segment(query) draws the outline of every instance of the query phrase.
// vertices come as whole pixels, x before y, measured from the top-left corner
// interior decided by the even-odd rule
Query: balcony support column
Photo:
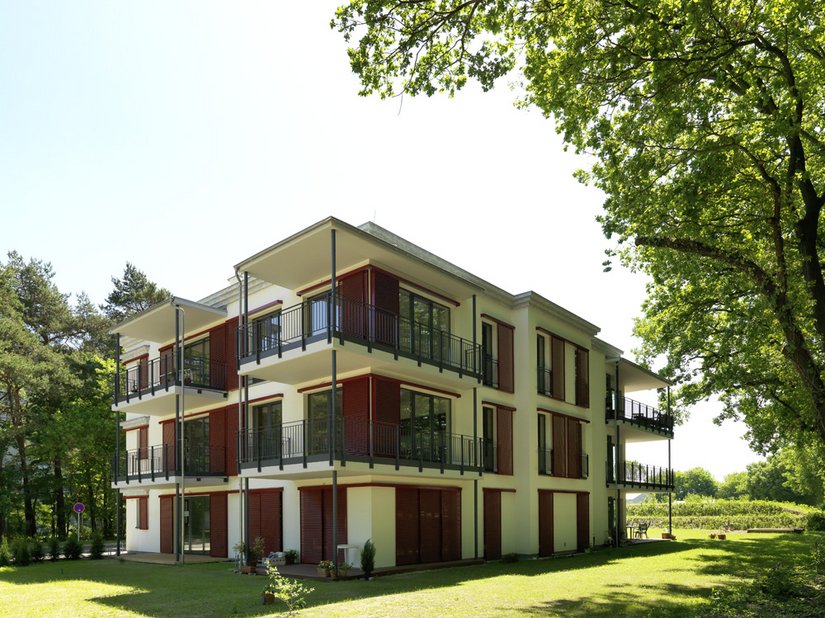
[[[666,473],[668,484],[668,532],[672,534],[672,487],[673,481],[671,455],[671,440],[668,438],[668,462],[667,475]],[[670,389],[668,385],[667,392],[668,414],[670,410]]]
[[[328,329],[328,343],[331,343],[336,330],[337,314],[336,302],[337,292],[337,272],[336,255],[337,251],[336,244],[336,231],[334,228],[330,230],[330,249],[331,253],[330,257],[331,269],[330,283],[331,285],[330,292]]]
[[[119,489],[116,489],[115,500],[115,525],[116,547],[116,555],[121,556],[121,542],[120,538],[121,534],[120,530],[121,526],[120,510],[121,500],[121,494]]]
[[[335,417],[336,413],[337,367],[337,351],[333,349],[331,352],[331,389],[329,401],[328,420],[329,459],[329,465],[333,467],[334,461],[336,438],[335,429],[336,431],[336,421]]]
[[[115,355],[116,369],[114,391],[114,404],[117,405],[120,393],[120,375],[121,371],[120,352],[120,333],[116,333],[115,338]]]
[[[333,568],[337,573],[338,563],[338,548],[337,528],[338,520],[338,486],[337,471],[333,470],[332,473],[332,517],[333,521],[332,528],[332,534]]]
[[[477,347],[477,298],[475,294],[472,295],[472,312],[473,314],[472,319],[473,341],[473,371],[477,377],[479,373],[477,364],[478,362],[477,358],[478,354]]]
[[[239,362],[241,357],[247,356],[249,352],[249,311],[248,298],[249,274],[245,270],[243,280],[242,301],[239,307],[239,312],[243,311],[240,317],[241,319],[243,331],[243,337],[240,343],[241,347],[241,356],[239,356]]]
[[[479,530],[478,521],[478,479],[474,479],[474,549],[474,559],[478,559],[478,546],[479,548],[478,537]]]
[[[620,363],[620,359],[616,361],[615,377],[614,402],[614,418],[618,420],[620,412],[621,398],[620,381],[619,383],[620,376],[619,367]],[[623,418],[623,409],[621,412]]]

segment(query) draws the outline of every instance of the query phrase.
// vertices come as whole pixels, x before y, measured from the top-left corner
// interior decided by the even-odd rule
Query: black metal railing
[[[616,468],[608,462],[607,467],[607,482],[647,488],[666,489],[674,489],[674,474],[672,469],[663,467],[643,464],[636,462],[625,462]]]
[[[119,461],[113,457],[113,476],[117,482],[145,481],[168,480],[170,476],[179,475],[179,463],[176,458],[176,450],[174,445],[164,444],[128,450],[121,453]],[[185,447],[184,472],[185,476],[222,476],[226,474],[225,447],[196,444]]]
[[[419,429],[407,425],[338,417],[335,422],[335,440],[333,454],[334,459],[364,461],[431,468],[466,470],[495,470],[496,443],[470,436],[429,429]],[[330,456],[329,420],[325,418],[287,422],[277,427],[260,430],[250,429],[239,432],[239,440],[241,447],[241,463],[247,467],[280,466],[325,460]]]
[[[608,420],[623,420],[638,426],[661,432],[673,434],[674,425],[673,416],[654,407],[626,397],[616,397],[615,393],[608,393],[606,399],[606,416]]]
[[[582,454],[578,462],[579,466],[579,471],[574,468],[576,462],[570,462],[566,457],[562,463],[563,470],[556,470],[553,459],[553,449],[540,449],[538,451],[538,471],[540,475],[555,476],[579,479],[585,479],[589,478],[589,454]]]
[[[335,320],[332,320],[331,293],[303,302],[252,322],[241,330],[240,337],[246,344],[242,356],[244,362],[281,354],[285,351],[299,347],[303,349],[310,343],[323,339],[339,338],[386,350],[425,363],[480,378],[482,373],[482,359],[481,346],[443,330],[432,328],[367,303],[336,297]]]
[[[485,386],[489,386],[495,388],[499,388],[499,361],[489,354],[482,353],[482,382]]]
[[[163,391],[180,384],[180,375],[172,356],[164,356],[148,361],[141,361],[136,365],[116,371],[115,384],[118,401],[130,401],[158,391]],[[226,390],[226,363],[207,358],[190,358],[183,361],[183,385],[221,390]]]
[[[537,390],[539,394],[541,394],[552,397],[553,396],[552,381],[552,370],[544,367],[539,366],[537,369]]]

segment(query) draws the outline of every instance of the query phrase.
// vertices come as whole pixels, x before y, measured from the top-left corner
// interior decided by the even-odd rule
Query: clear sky
[[[369,219],[511,292],[532,289],[603,328],[599,336],[633,355],[632,323],[644,296],[645,278],[618,268],[604,274],[601,264],[608,244],[595,220],[604,196],[597,190],[579,185],[570,174],[589,162],[565,150],[551,123],[538,112],[514,109],[515,94],[505,82],[486,95],[473,85],[456,97],[378,99],[357,97],[358,83],[349,71],[343,39],[328,26],[337,1],[288,2],[284,0],[233,2],[143,0],[139,2],[0,0],[0,251],[14,250],[52,262],[63,292],[85,292],[101,303],[128,260],[179,296],[198,299],[225,285],[238,261],[330,214],[356,225]],[[745,427],[728,421],[720,429],[709,422],[718,409],[711,403],[695,408],[688,424],[678,429],[672,452],[675,469],[705,466],[719,478],[757,459],[741,438]],[[659,445],[638,457],[651,464],[666,464],[666,451]]]

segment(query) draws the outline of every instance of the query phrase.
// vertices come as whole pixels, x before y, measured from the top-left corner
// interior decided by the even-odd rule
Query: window
[[[274,458],[279,456],[282,443],[282,402],[280,400],[253,407],[251,413],[251,425],[253,429],[253,451],[257,457],[259,452],[261,458]]]
[[[556,399],[565,400],[565,340],[548,332],[547,335],[537,334],[537,389],[539,393]]]
[[[550,396],[552,392],[551,371],[548,367],[547,360],[547,341],[544,335],[537,334],[537,374],[538,393],[545,395]]]
[[[484,471],[494,472],[496,467],[495,430],[495,408],[484,406],[482,411],[483,415],[482,431],[483,439],[483,457]]]
[[[148,530],[148,497],[139,497],[134,500],[136,513],[135,514],[136,528],[142,530]]]
[[[538,444],[539,474],[552,474],[552,451],[547,449],[547,415],[539,413],[538,416]]]
[[[210,385],[209,342],[209,338],[207,337],[192,343],[185,343],[184,352],[184,383],[189,384],[206,386]]]
[[[435,302],[404,289],[399,289],[399,307],[401,347],[413,353],[421,354],[430,358],[450,358],[450,312],[448,308]]]
[[[493,334],[493,325],[486,322],[482,322],[482,372],[483,384],[486,386],[498,387],[498,364],[495,358],[495,350]]]
[[[280,325],[281,319],[281,312],[277,311],[254,320],[252,333],[254,337],[253,350],[264,352],[277,348],[281,333],[281,329]]]
[[[514,327],[491,317],[489,321],[482,322],[482,376],[483,384],[508,392],[514,392]],[[482,317],[489,317],[483,314]]]
[[[205,473],[210,471],[209,415],[208,415],[185,421],[184,429],[185,451],[186,458],[185,465],[185,472],[188,474]]]
[[[450,399],[404,389],[400,390],[400,417],[401,451],[404,458],[431,462],[440,461],[447,455],[450,425]]]
[[[304,333],[305,337],[310,337],[314,335],[325,334],[329,321],[329,292],[324,292],[308,299],[303,305],[304,317]]]
[[[332,389],[313,393],[307,395],[307,418],[308,454],[328,453],[330,446],[328,437],[329,435],[329,409],[332,392]],[[336,426],[340,432],[343,406],[342,399],[342,391],[340,387],[336,389],[335,404],[335,412]]]

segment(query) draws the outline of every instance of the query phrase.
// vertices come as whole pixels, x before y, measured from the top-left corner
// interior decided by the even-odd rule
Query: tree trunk
[[[57,523],[57,535],[61,538],[65,538],[67,533],[66,505],[61,463],[58,457],[54,462],[55,498],[55,507]]]
[[[21,434],[16,437],[17,448],[19,457],[22,484],[24,507],[25,534],[32,537],[36,535],[36,522],[30,482],[28,465],[26,457],[26,444],[25,439]]]
[[[91,478],[87,478],[88,512],[93,534],[97,528],[97,512],[94,488],[93,480]]]

